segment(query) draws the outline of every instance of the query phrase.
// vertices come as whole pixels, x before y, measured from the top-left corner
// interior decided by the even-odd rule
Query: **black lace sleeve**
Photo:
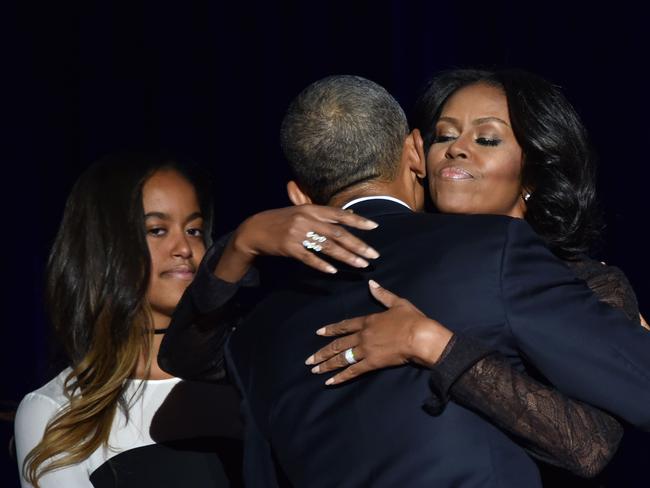
[[[566,397],[559,392],[514,369],[507,360],[489,350],[479,341],[460,334],[455,334],[432,371],[430,383],[434,396],[426,401],[424,407],[433,415],[441,414],[448,399],[477,412],[508,433],[534,457],[583,477],[592,477],[601,471],[615,453],[623,433],[621,425],[609,415],[593,407]]]
[[[621,425],[607,414],[591,406],[569,399],[557,391],[512,368],[506,360],[486,349],[477,341],[456,334],[447,347],[437,365],[433,368],[430,383],[434,396],[426,401],[425,408],[434,415],[443,411],[446,403],[450,400],[476,411],[512,435],[533,455],[551,464],[562,467],[576,474],[587,477],[594,476],[604,467],[615,452],[623,432]],[[633,289],[622,271],[581,255],[577,260],[566,262],[573,272],[591,288],[600,300],[623,311],[629,319],[640,322],[638,304]]]
[[[639,310],[637,299],[632,287],[624,273],[618,267],[606,265],[598,261],[583,256],[578,259],[573,261],[567,261],[568,265],[576,275],[580,279],[584,281],[600,300],[615,308],[622,310],[629,319],[640,323]]]
[[[452,398],[460,404],[468,406],[486,416],[496,425],[513,435],[521,446],[536,457],[546,462],[564,468],[582,477],[593,477],[601,471],[615,453],[624,431],[617,421],[598,409],[566,397],[559,392],[513,369],[506,359],[493,355],[481,360],[457,381],[451,389]]]

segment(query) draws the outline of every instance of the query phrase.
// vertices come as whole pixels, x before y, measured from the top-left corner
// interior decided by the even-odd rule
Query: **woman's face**
[[[146,237],[151,258],[151,272],[147,295],[147,299],[152,310],[154,326],[163,327],[168,324],[172,313],[186,288],[194,277],[197,267],[205,252],[203,237],[203,221],[195,189],[184,177],[174,170],[160,170],[153,174],[145,183],[142,190],[146,229]]]
[[[443,213],[484,214],[500,214],[523,218],[525,211],[525,203],[522,197],[521,176],[523,153],[515,138],[510,122],[506,96],[500,89],[484,84],[476,84],[464,87],[452,95],[445,104],[436,127],[435,137],[427,155],[427,169],[431,196],[436,207]]]

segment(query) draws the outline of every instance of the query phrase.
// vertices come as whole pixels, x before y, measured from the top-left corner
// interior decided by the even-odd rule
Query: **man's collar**
[[[386,200],[401,204],[408,209],[412,211],[412,209],[406,203],[401,200],[391,196],[383,195],[372,196],[362,197],[355,199],[349,202],[342,206],[343,211],[344,210],[358,203],[371,200]]]
[[[343,208],[370,219],[380,216],[396,214],[408,214],[413,213],[409,206],[399,199],[389,196],[373,196],[355,199],[347,203]]]

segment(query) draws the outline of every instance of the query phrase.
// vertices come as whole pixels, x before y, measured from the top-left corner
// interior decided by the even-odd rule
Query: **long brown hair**
[[[194,185],[204,219],[206,240],[208,246],[212,222],[212,206],[207,178],[197,173],[197,168],[182,166],[167,155],[151,155],[131,153],[104,158],[89,167],[76,182],[66,203],[63,218],[47,263],[46,297],[52,323],[69,357],[72,371],[65,380],[64,389],[69,402],[47,425],[42,440],[27,456],[23,465],[23,476],[35,486],[46,472],[82,461],[108,440],[115,414],[118,407],[128,416],[125,382],[134,372],[141,356],[145,358],[145,370],[147,375],[151,362],[152,327],[146,295],[150,271],[150,257],[146,240],[141,187],[154,172],[163,169],[174,169]]]

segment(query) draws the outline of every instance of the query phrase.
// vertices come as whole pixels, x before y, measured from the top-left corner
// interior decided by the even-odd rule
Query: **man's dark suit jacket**
[[[333,277],[301,267],[287,275],[232,334],[225,354],[233,377],[243,393],[247,426],[245,472],[249,486],[275,486],[274,463],[281,477],[300,487],[532,487],[541,485],[535,463],[508,436],[475,413],[451,402],[440,416],[429,415],[421,406],[430,393],[427,370],[411,366],[379,370],[337,387],[324,387],[325,376],[313,375],[303,361],[330,340],[314,334],[321,325],[383,310],[368,293],[367,280],[372,279],[412,302],[426,314],[452,329],[481,339],[505,354],[518,369],[534,368],[566,394],[605,409],[646,430],[650,430],[650,334],[595,298],[591,291],[550,252],[525,221],[498,216],[457,216],[413,213],[400,204],[386,200],[372,200],[355,204],[354,211],[379,223],[379,228],[362,238],[382,254],[368,271],[343,271]],[[295,267],[287,261],[286,270]]]

